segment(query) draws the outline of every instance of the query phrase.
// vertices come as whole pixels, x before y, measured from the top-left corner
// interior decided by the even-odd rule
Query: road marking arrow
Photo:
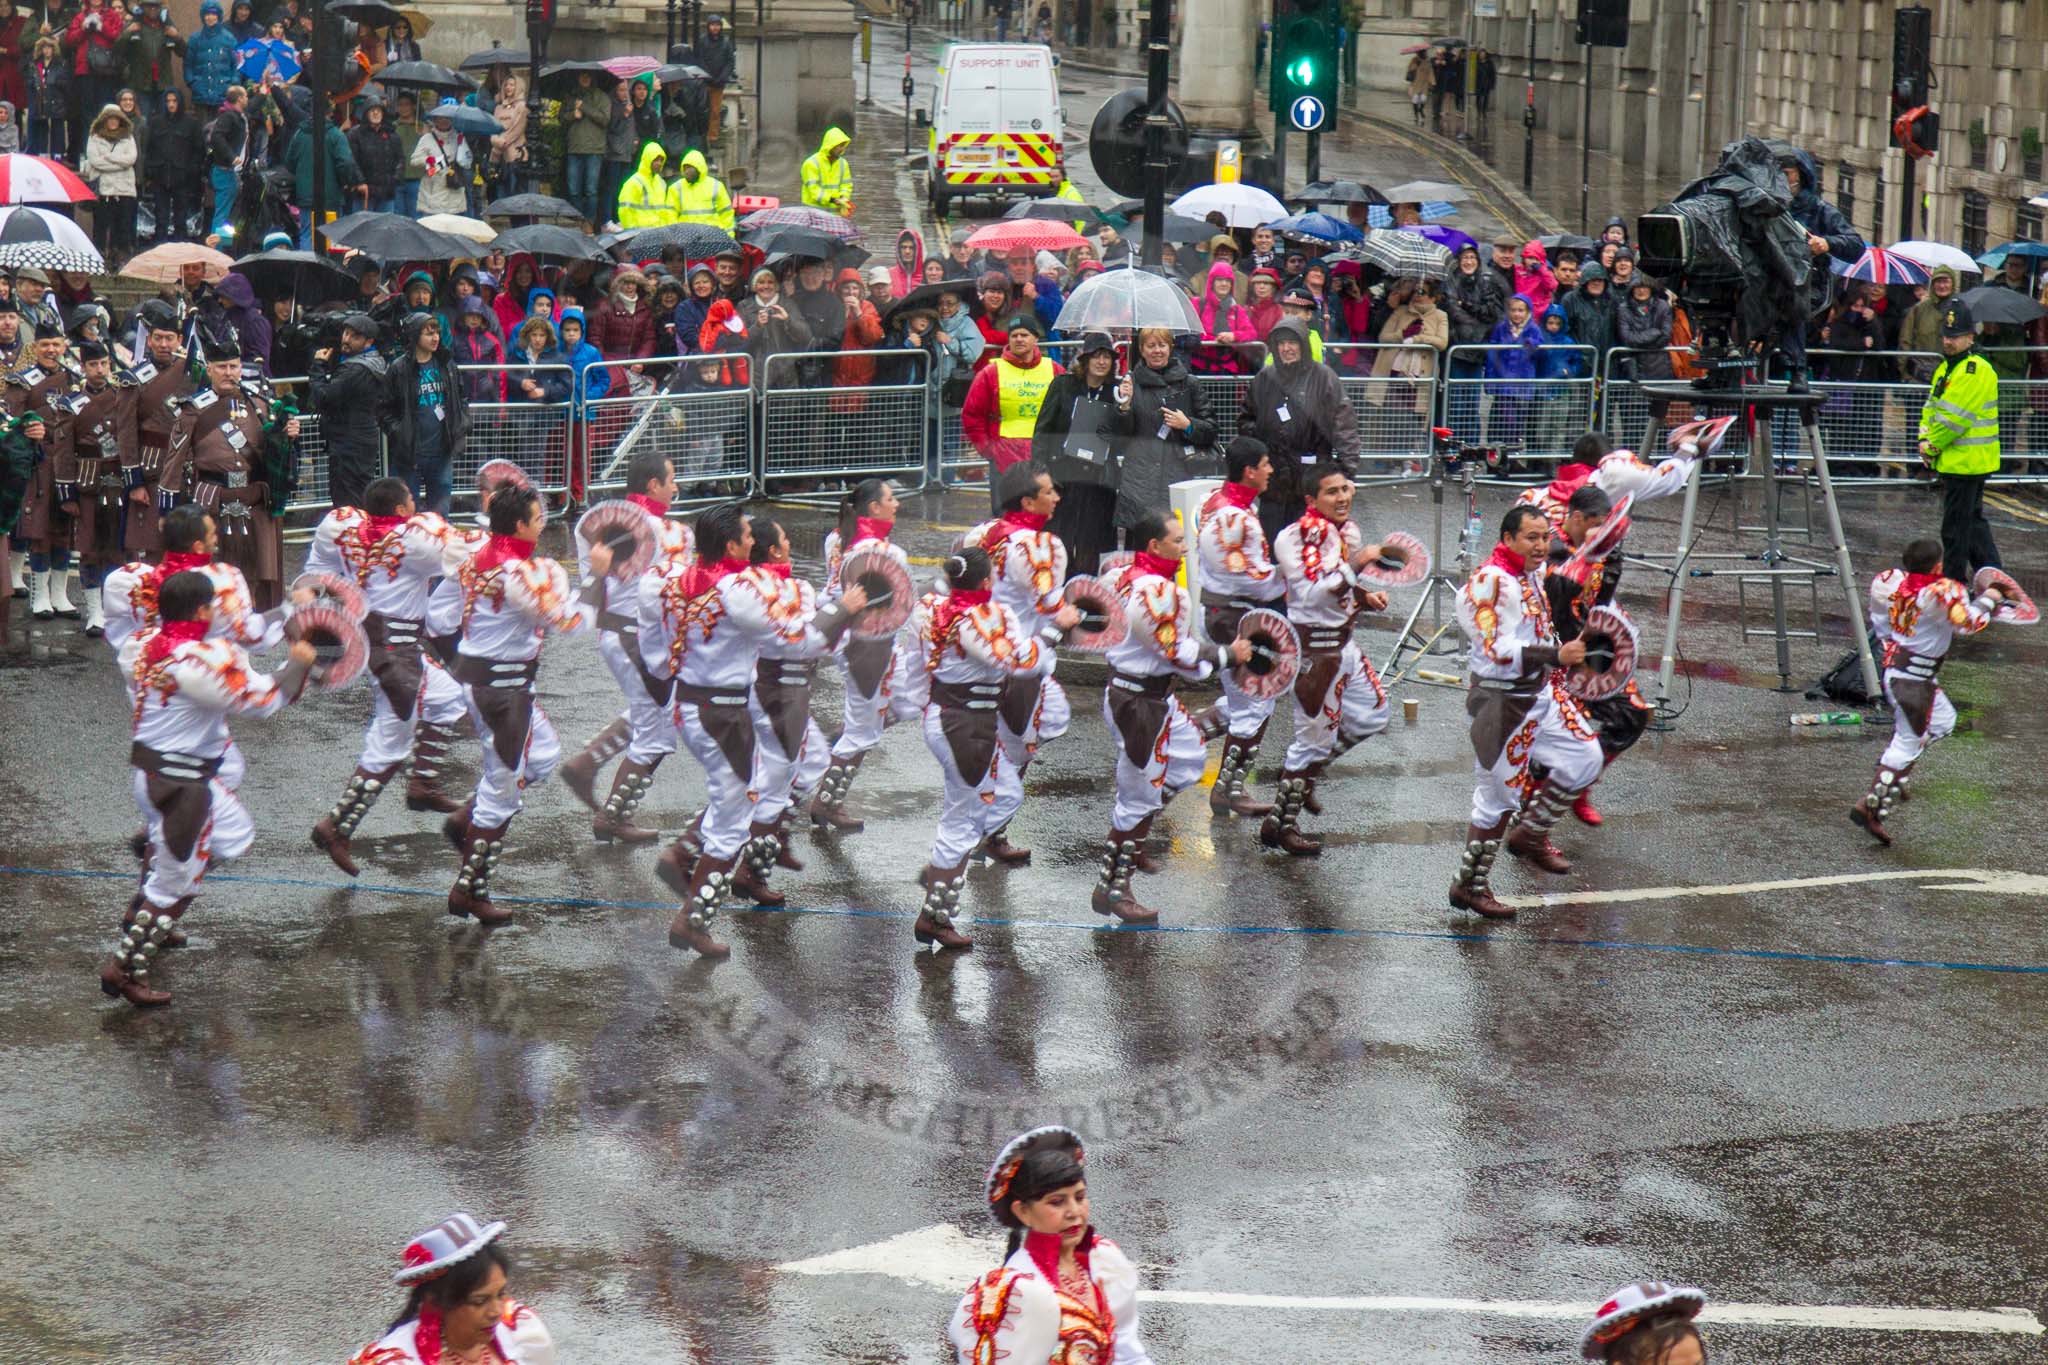
[[[878,1242],[779,1265],[778,1272],[809,1276],[876,1274],[929,1289],[961,1293],[975,1276],[1001,1261],[1003,1244],[993,1239],[971,1237],[946,1223],[899,1234]],[[1980,1335],[2042,1336],[2048,1330],[2031,1311],[2015,1307],[1955,1310],[1849,1305],[1791,1305],[1710,1302],[1703,1319],[1711,1323],[1812,1328],[1843,1331],[1938,1332]],[[1391,1295],[1365,1296],[1280,1295],[1180,1289],[1140,1290],[1142,1302],[1277,1310],[1393,1314],[1445,1314],[1579,1322],[1586,1319],[1591,1309],[1586,1301],[1523,1301]]]

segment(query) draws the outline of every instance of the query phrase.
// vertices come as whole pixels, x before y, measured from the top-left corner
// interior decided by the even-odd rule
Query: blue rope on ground
[[[1158,925],[1127,927],[1094,922],[974,918],[975,926],[1151,934],[1265,935],[1408,939],[1461,943],[1497,943],[1521,946],[1687,954],[1711,957],[1866,967],[1929,969],[2017,974],[2048,974],[2048,964],[1964,962],[1809,953],[1783,950],[1459,932],[1281,925]],[[207,878],[210,882],[371,893],[441,899],[445,893],[432,889],[361,883],[335,883],[296,878],[222,874]],[[499,903],[580,909],[673,910],[674,901],[650,902],[562,897],[500,897],[492,897]],[[757,906],[731,913],[796,915],[911,922],[917,917],[911,912],[821,907]],[[81,869],[58,869],[0,865],[0,875],[70,879],[133,880],[134,873]]]

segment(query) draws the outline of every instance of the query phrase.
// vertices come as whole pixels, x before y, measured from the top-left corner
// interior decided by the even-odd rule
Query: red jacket
[[[80,78],[89,75],[87,44],[94,44],[110,52],[122,29],[125,12],[109,4],[96,12],[101,16],[101,26],[96,30],[88,30],[83,25],[88,12],[82,9],[72,17],[65,34],[65,46],[72,51],[73,75]]]
[[[615,311],[613,299],[609,296],[589,313],[587,340],[600,351],[607,360],[642,360],[653,355],[658,334],[652,306],[643,296],[630,313]]]
[[[1001,417],[999,391],[999,373],[991,363],[974,374],[962,410],[962,430],[973,448],[992,463],[997,472],[1032,458],[1032,442],[1030,437],[1005,437],[1000,434]],[[993,354],[983,353],[991,362],[1003,353],[1000,349]],[[1065,372],[1055,363],[1053,370],[1055,375]]]
[[[983,337],[984,347],[973,364],[973,371],[977,376],[1000,354],[1007,343],[1008,329],[995,324],[985,311],[974,319]]]

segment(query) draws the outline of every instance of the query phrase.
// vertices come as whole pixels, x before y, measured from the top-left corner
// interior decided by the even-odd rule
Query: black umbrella
[[[404,261],[445,261],[476,256],[479,249],[476,243],[425,228],[418,221],[395,213],[357,212],[338,220],[325,230],[329,240],[383,262]]]
[[[578,74],[587,73],[592,76],[592,94],[602,94],[607,98],[617,79],[601,62],[576,60],[553,63],[542,68],[539,74],[541,87],[544,93],[555,94],[575,87]],[[489,54],[474,54],[481,57]]]
[[[699,223],[678,223],[621,234],[606,246],[617,259],[645,260],[657,258],[671,248],[679,248],[688,259],[707,259],[722,253],[739,253],[740,247],[731,235],[718,228]]]
[[[673,63],[658,67],[650,73],[658,85],[666,85],[709,80],[709,72],[700,67],[687,63]]]
[[[1007,220],[1055,221],[1082,224],[1087,228],[1096,227],[1104,221],[1104,214],[1089,205],[1061,199],[1020,200],[1001,216]]]
[[[978,316],[982,310],[975,280],[962,278],[919,285],[903,298],[892,303],[883,316],[884,325],[894,327],[896,321],[903,313],[922,309],[937,312],[939,298],[943,294],[954,294],[970,316]]]
[[[1391,201],[1373,186],[1350,180],[1314,181],[1294,195],[1287,196],[1288,202],[1304,206],[1327,204],[1345,204],[1388,205]]]
[[[297,299],[302,308],[311,309],[328,302],[352,299],[359,295],[358,279],[325,255],[308,251],[280,248],[251,254],[236,261],[230,271],[245,277],[258,297],[268,299],[291,297]]]
[[[1162,241],[1180,244],[1196,244],[1208,242],[1221,232],[1214,224],[1182,215],[1167,213],[1163,222]],[[1128,229],[1133,236],[1142,237],[1143,220],[1132,220]]]
[[[1973,320],[1979,324],[2022,326],[2048,315],[2048,310],[2025,293],[1995,285],[1985,285],[1963,292],[1961,300],[1969,309]]]
[[[385,28],[399,21],[403,16],[397,8],[380,0],[336,0],[325,7],[328,13],[344,21],[366,25],[376,28]]]
[[[834,243],[835,251],[831,256],[821,256],[814,252],[801,252],[782,250],[769,253],[763,260],[763,266],[780,273],[784,265],[800,265],[805,262],[814,261],[822,262],[831,268],[860,267],[871,257],[864,248],[844,243]]]
[[[501,250],[509,254],[523,252],[548,262],[569,262],[579,260],[609,260],[595,238],[584,233],[552,224],[536,223],[505,230],[486,250]]]
[[[536,193],[523,193],[499,198],[486,205],[484,211],[485,217],[536,218],[581,218],[581,211],[567,201],[554,196]]]
[[[831,261],[845,243],[831,236],[800,227],[776,225],[750,231],[746,234],[748,242],[764,251],[785,256],[802,256]]]
[[[523,48],[494,47],[470,54],[458,65],[462,71],[485,70],[497,65],[524,67],[530,65],[531,59],[529,51]],[[548,74],[545,68],[542,73],[543,79]],[[581,65],[597,65],[591,63]]]
[[[1562,233],[1537,238],[1549,258],[1553,259],[1560,251],[1574,251],[1584,254],[1597,251],[1598,245],[1593,239],[1578,234]]]
[[[473,93],[479,88],[477,82],[443,66],[423,61],[391,62],[375,73],[375,79],[387,88],[409,88],[428,89],[459,95]]]

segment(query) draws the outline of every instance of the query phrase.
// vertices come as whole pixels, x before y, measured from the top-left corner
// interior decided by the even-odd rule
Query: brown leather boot
[[[780,841],[775,823],[754,822],[750,827],[748,843],[743,847],[732,881],[731,890],[735,897],[758,905],[781,906],[786,903],[786,895],[768,885],[768,874],[775,865]]]
[[[1262,845],[1283,850],[1292,856],[1318,856],[1322,848],[1320,840],[1299,830],[1299,819],[1311,793],[1313,780],[1305,772],[1283,771],[1278,787],[1279,801],[1275,810],[1262,823],[1259,836]]]
[[[1249,795],[1249,785],[1253,764],[1265,730],[1263,724],[1257,733],[1249,737],[1226,736],[1218,774],[1210,793],[1209,802],[1212,813],[1233,815],[1246,818],[1267,816],[1273,812],[1273,805],[1255,800]]]
[[[776,865],[791,871],[802,872],[806,866],[795,854],[793,848],[793,834],[790,827],[794,813],[793,807],[786,807],[776,823],[777,849]]]
[[[1011,844],[1006,838],[1008,824],[986,835],[974,855],[1005,866],[1023,866],[1029,863],[1032,855],[1030,849]]]
[[[594,792],[597,773],[605,763],[625,750],[630,740],[629,724],[623,716],[612,721],[580,751],[561,765],[558,773],[566,787],[585,805],[595,811],[600,807]]]
[[[353,878],[360,873],[353,857],[350,842],[353,834],[397,768],[370,770],[359,766],[351,776],[337,805],[312,828],[311,840],[315,847],[326,853],[340,870]]]
[[[619,842],[633,847],[658,841],[659,831],[636,826],[631,818],[652,786],[653,776],[661,761],[658,757],[654,763],[641,763],[628,759],[621,763],[606,801],[593,817],[591,826],[593,837],[600,843]]]
[[[193,901],[189,896],[161,910],[144,900],[124,921],[123,933],[100,971],[100,985],[104,994],[125,999],[137,1008],[159,1007],[172,1002],[172,992],[151,983],[150,975],[154,961],[164,949],[177,921]]]
[[[1568,873],[1572,865],[1550,840],[1549,833],[1571,802],[1572,794],[1562,791],[1552,781],[1546,780],[1526,805],[1505,844],[1511,854],[1553,874]]]
[[[474,807],[473,796],[444,820],[442,827],[443,836],[459,854],[466,848]]]
[[[926,891],[913,931],[919,945],[932,944],[941,949],[971,952],[974,942],[956,928],[954,919],[965,878],[966,862],[948,868],[928,865],[919,878]]]
[[[707,959],[723,959],[730,956],[730,947],[711,936],[710,927],[725,896],[735,859],[713,859],[707,856],[698,858],[693,868],[683,904],[671,924],[667,938],[672,947],[696,952]]]
[[[826,828],[842,833],[857,833],[864,829],[864,821],[847,813],[844,808],[844,801],[857,770],[866,756],[863,752],[846,759],[834,758],[820,779],[818,788],[808,807],[808,813],[815,826]]]
[[[473,917],[487,928],[511,921],[512,913],[496,905],[490,898],[489,883],[495,867],[505,848],[504,838],[509,826],[509,821],[495,827],[468,826],[461,864],[447,900],[448,914],[459,917]]]
[[[1883,823],[1898,802],[1904,799],[1905,772],[1879,765],[1871,787],[1862,799],[1849,810],[1849,818],[1885,846],[1892,846],[1895,840]]]
[[[1106,842],[1100,875],[1091,896],[1091,907],[1096,914],[1114,916],[1123,922],[1135,924],[1156,924],[1159,912],[1138,902],[1131,890],[1132,875],[1135,868],[1135,853],[1149,832],[1153,817],[1149,815],[1130,831],[1111,831]]]
[[[1490,918],[1512,918],[1517,911],[1497,900],[1490,890],[1490,871],[1501,844],[1501,838],[1509,819],[1504,817],[1490,827],[1468,826],[1467,839],[1458,870],[1449,890],[1450,905]]]
[[[416,730],[405,800],[407,810],[447,813],[458,810],[460,803],[446,793],[439,784],[451,745],[460,735],[454,727],[421,723]]]
[[[702,828],[705,812],[699,811],[685,830],[656,860],[655,872],[659,880],[679,897],[687,896],[693,869],[696,863],[703,855],[701,840]]]
[[[147,902],[139,889],[132,897],[122,922],[122,929],[124,933],[133,927],[138,913]],[[173,923],[164,940],[163,947],[165,951],[185,947],[188,941],[185,932]]]

